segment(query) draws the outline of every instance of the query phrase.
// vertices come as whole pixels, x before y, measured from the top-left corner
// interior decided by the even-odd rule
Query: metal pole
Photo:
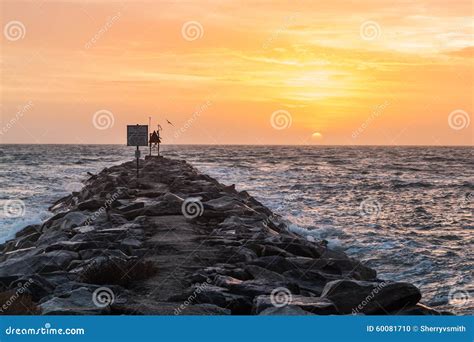
[[[149,156],[151,156],[152,152],[151,136],[151,133],[149,133]],[[151,116],[149,116],[149,120],[148,129],[149,131],[151,127]]]
[[[137,146],[136,155],[136,171],[137,181],[139,177],[139,146]]]

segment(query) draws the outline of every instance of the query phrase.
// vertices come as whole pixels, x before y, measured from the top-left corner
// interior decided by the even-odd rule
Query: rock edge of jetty
[[[419,303],[422,297],[420,291],[410,283],[385,281],[377,277],[376,271],[341,252],[328,248],[325,241],[310,241],[289,231],[284,221],[245,191],[236,191],[235,186],[226,186],[200,172],[184,161],[159,157],[148,157],[140,162],[140,179],[136,179],[135,161],[108,168],[89,178],[81,190],[57,201],[50,209],[55,215],[42,224],[28,226],[16,234],[15,238],[0,246],[0,314],[71,314],[226,315],[296,315],[372,314],[436,315],[441,313]]]

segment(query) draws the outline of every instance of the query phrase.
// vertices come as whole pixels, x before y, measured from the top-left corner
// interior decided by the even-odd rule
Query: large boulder
[[[271,315],[290,316],[296,316],[315,315],[305,310],[304,310],[298,306],[290,305],[286,305],[288,306],[278,307],[269,307],[259,313],[259,315]]]
[[[69,212],[64,216],[57,220],[55,220],[52,226],[53,229],[61,229],[59,230],[67,229],[65,230],[70,229],[76,227],[82,226],[86,223],[93,220],[93,217],[86,214],[87,213],[79,212]]]
[[[188,302],[191,304],[210,304],[229,309],[235,314],[250,314],[252,307],[252,300],[245,296],[231,293],[225,288],[204,283],[205,284],[198,284],[194,285],[182,293],[169,299],[171,301],[177,301]]]
[[[134,219],[139,216],[155,216],[178,215],[182,215],[182,210],[181,208],[183,201],[180,197],[171,193],[167,193],[160,197],[158,202],[144,207],[144,208],[130,210],[123,213],[123,216],[129,220]]]
[[[72,251],[58,250],[39,254],[21,258],[11,258],[0,264],[0,277],[8,275],[18,275],[22,276],[36,274],[46,273],[63,270],[66,270],[71,261],[79,258],[78,253]]]
[[[182,302],[158,302],[136,303],[126,303],[122,304],[118,303],[114,303],[111,308],[113,314],[138,315],[204,315],[208,316],[215,315],[231,315],[231,310],[211,304],[195,304],[187,305]]]
[[[421,292],[413,285],[408,283],[396,282],[376,282],[345,280],[335,280],[326,284],[321,297],[332,300],[341,314],[356,314],[360,313],[369,314],[387,314],[394,311],[401,310],[405,308],[416,304],[421,298]]]
[[[309,297],[298,295],[294,295],[287,293],[285,298],[287,303],[278,303],[278,299],[274,296],[270,295],[262,295],[255,298],[254,303],[254,312],[258,314],[265,310],[269,308],[276,307],[284,307],[288,305],[299,307],[304,310],[318,315],[325,315],[338,314],[338,310],[333,302],[325,298],[315,297]]]
[[[96,199],[91,199],[82,202],[78,204],[78,209],[81,210],[89,210],[93,211],[105,206],[105,201]]]
[[[93,299],[95,294],[88,288],[82,287],[71,291],[66,297],[54,297],[40,305],[43,315],[91,315],[106,314],[109,310],[109,306],[102,307],[95,304]]]

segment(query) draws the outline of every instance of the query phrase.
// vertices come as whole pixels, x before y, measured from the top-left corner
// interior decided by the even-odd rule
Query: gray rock
[[[270,270],[278,273],[282,273],[286,271],[294,269],[299,267],[299,266],[290,261],[289,262],[290,258],[285,258],[281,256],[276,255],[274,256],[270,256],[260,257],[256,259],[251,261],[250,264],[256,265]],[[315,261],[311,259],[311,261]],[[291,258],[294,259],[296,258]]]
[[[408,315],[412,316],[415,315],[441,315],[448,314],[449,316],[449,313],[442,313],[434,309],[419,303],[414,306],[407,307],[402,310],[398,310],[395,312],[390,313],[390,314],[397,315]]]
[[[252,280],[244,281],[238,284],[231,284],[227,287],[230,292],[247,296],[252,297],[258,296],[264,294],[270,294],[275,288],[282,287],[289,289],[292,293],[299,294],[299,288],[296,283],[286,282],[279,282],[267,281],[263,279],[259,279],[257,280]]]
[[[336,280],[326,284],[321,297],[331,300],[342,314],[356,313],[375,314],[386,314],[391,311],[401,310],[407,307],[415,305],[421,298],[420,292],[414,285],[406,283],[386,282],[381,283],[364,281],[342,280]]]
[[[61,270],[66,270],[71,261],[80,257],[76,252],[60,250],[21,258],[12,258],[0,264],[0,277],[8,275],[18,275],[23,276],[38,273],[38,274],[51,272]]]
[[[252,302],[251,298],[241,295],[231,293],[226,288],[210,285],[206,283],[194,285],[180,295],[171,297],[169,300],[174,301],[190,302],[192,304],[212,304],[224,308],[230,309],[233,314],[251,314]]]
[[[104,207],[105,203],[103,200],[94,199],[90,199],[80,203],[77,206],[79,210],[88,210],[93,211],[98,209],[102,207]]]
[[[87,221],[91,219],[91,216],[85,214],[81,212],[69,212],[63,217],[55,221],[52,227],[54,229],[61,229],[61,230],[74,228],[75,227],[83,226]]]
[[[94,258],[101,256],[113,257],[117,257],[121,259],[126,259],[127,255],[122,252],[121,250],[109,249],[86,249],[88,250],[83,250],[79,251],[79,254],[82,260],[86,260]],[[78,265],[82,264],[81,260],[78,264]]]
[[[131,210],[124,213],[123,212],[123,216],[129,220],[134,219],[139,216],[154,216],[177,215],[182,215],[181,207],[183,200],[179,197],[171,193],[168,193],[159,198],[159,203],[146,206],[144,208],[140,209]]]
[[[63,250],[74,251],[85,250],[95,248],[103,248],[108,246],[108,244],[102,242],[96,241],[61,241],[56,243],[55,243],[45,248],[45,251],[48,252],[58,250]]]
[[[17,238],[32,235],[30,234],[40,233],[41,231],[41,225],[31,225],[27,226],[15,234],[16,239]]]
[[[278,307],[269,307],[259,313],[259,315],[271,315],[290,316],[298,316],[315,315],[311,313],[302,309],[298,306],[290,305],[286,305],[288,306]]]
[[[284,298],[287,300],[286,305],[296,306],[301,308],[306,311],[319,315],[325,315],[338,314],[338,311],[334,303],[329,300],[325,298],[315,297],[309,297],[298,295],[291,294]],[[274,298],[276,305],[272,304],[272,296],[265,295],[261,295],[256,297],[254,301],[254,310],[257,314],[268,308],[277,307],[280,305],[284,306],[285,302],[280,303]]]
[[[129,237],[124,239],[120,242],[123,246],[134,248],[139,248],[142,246],[142,242],[134,238]]]
[[[211,200],[203,203],[204,209],[209,209],[219,211],[229,211],[236,210],[240,209],[243,205],[243,203],[230,196],[223,196],[216,199]]]
[[[55,242],[59,241],[68,240],[71,235],[70,233],[61,230],[57,230],[49,229],[42,234],[41,235],[37,241],[38,245],[48,245]]]
[[[33,301],[38,302],[42,298],[52,293],[54,287],[47,279],[37,274],[35,274],[28,277],[21,277],[15,281],[10,284],[10,288],[23,288],[25,292],[31,295]]]
[[[281,282],[286,280],[284,276],[275,272],[266,269],[255,265],[249,265],[244,268],[249,274],[251,274],[254,279],[265,279],[269,281],[277,281]]]
[[[87,226],[81,226],[73,228],[73,232],[78,233],[84,234],[86,233],[90,233],[96,230],[95,226],[89,225]]]
[[[20,278],[20,276],[8,275],[3,275],[5,276],[0,276],[0,288],[9,288],[10,284],[11,284],[16,281]]]
[[[55,297],[41,304],[40,306],[44,315],[94,315],[103,314],[109,312],[109,307],[99,307],[94,304],[93,299],[93,292],[89,289],[85,287],[82,287],[71,291],[67,297]]]
[[[191,315],[204,315],[208,316],[217,315],[231,315],[231,310],[219,307],[212,304],[200,304],[186,305],[181,302],[154,302],[152,303],[136,303],[116,304],[112,305],[111,309],[114,314],[137,315]]]
[[[145,203],[143,202],[136,202],[131,204],[120,206],[115,209],[123,213],[126,212],[133,210],[140,209],[145,207]]]

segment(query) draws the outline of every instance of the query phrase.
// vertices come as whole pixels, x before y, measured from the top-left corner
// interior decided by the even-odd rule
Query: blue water
[[[472,313],[474,289],[472,282],[473,260],[472,254],[473,236],[472,194],[474,189],[473,147],[347,147],[207,146],[163,146],[163,155],[174,158],[184,158],[200,170],[227,184],[236,184],[238,190],[246,190],[289,221],[291,229],[309,239],[326,239],[332,247],[337,248],[375,268],[382,278],[415,283],[424,295],[422,303],[459,313]],[[87,171],[94,173],[107,166],[133,159],[134,149],[116,145],[0,145],[0,242],[12,237],[16,231],[28,224],[40,222],[50,216],[46,209],[56,200],[81,187]]]

